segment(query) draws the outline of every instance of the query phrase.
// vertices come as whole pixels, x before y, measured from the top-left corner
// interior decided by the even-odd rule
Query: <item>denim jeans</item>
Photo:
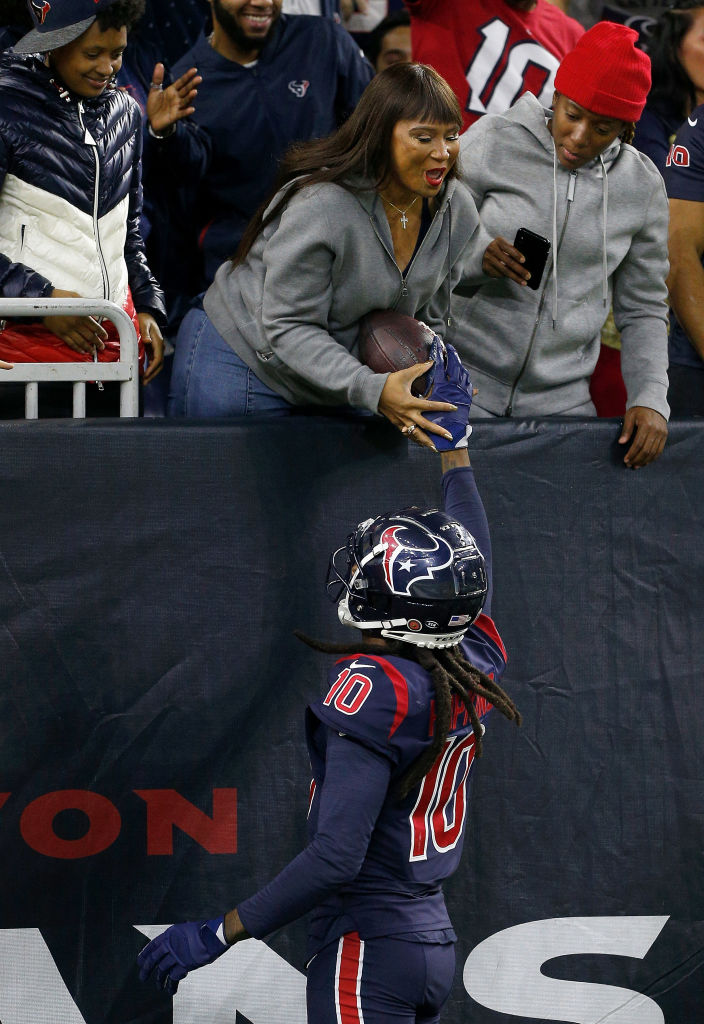
[[[167,415],[202,418],[217,417],[240,417],[250,415],[284,416],[294,413],[294,407],[279,395],[263,384],[225,341],[212,324],[203,309],[191,309],[180,326],[176,340]]]

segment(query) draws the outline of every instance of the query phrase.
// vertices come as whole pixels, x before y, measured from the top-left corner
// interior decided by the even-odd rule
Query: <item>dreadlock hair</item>
[[[453,693],[459,696],[469,716],[474,733],[476,758],[482,756],[482,730],[473,700],[473,695],[481,696],[491,702],[506,718],[520,726],[523,718],[513,701],[497,683],[466,660],[458,646],[441,649],[430,649],[399,641],[386,640],[387,653],[414,661],[432,676],[435,694],[435,721],[431,745],[406,770],[396,784],[396,795],[402,800],[422,780],[441,752],[451,725],[451,705]],[[379,654],[379,648],[368,644],[359,645],[334,643],[316,640],[299,631],[294,631],[294,635],[313,649],[327,654]]]
[[[632,144],[636,130],[636,124],[633,122],[628,122],[619,137],[624,144]]]
[[[418,120],[456,126],[459,133],[462,123],[462,113],[456,97],[449,85],[432,67],[423,64],[400,62],[377,74],[367,86],[353,112],[340,128],[330,136],[297,144],[288,150],[282,162],[276,184],[247,226],[232,262],[234,267],[243,262],[260,233],[281,213],[295,195],[305,187],[328,182],[336,183],[353,192],[349,178],[362,178],[376,188],[382,187],[392,172],[392,134],[397,122],[405,120]],[[457,160],[446,175],[448,179],[459,176],[459,164]],[[291,183],[272,208],[267,210],[275,195]]]

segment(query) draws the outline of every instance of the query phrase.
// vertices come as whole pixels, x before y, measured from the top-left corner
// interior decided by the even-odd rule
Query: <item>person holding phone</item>
[[[552,109],[546,109],[532,94],[525,94],[505,114],[483,116],[460,140],[463,171],[492,242],[484,254],[484,270],[494,281],[461,291],[463,298],[454,305],[455,325],[451,337],[479,390],[473,406],[475,416],[595,416],[588,385],[600,351],[600,332],[612,305],[622,344],[622,370],[629,400],[620,437],[626,465],[637,469],[660,456],[667,436],[667,246],[668,206],[662,178],[652,162],[629,144],[650,87],[649,58],[636,47],[636,31],[603,21],[585,33],[557,70]],[[520,228],[540,237],[527,251],[514,243]],[[545,254],[550,246],[545,269],[526,260],[535,245]]]

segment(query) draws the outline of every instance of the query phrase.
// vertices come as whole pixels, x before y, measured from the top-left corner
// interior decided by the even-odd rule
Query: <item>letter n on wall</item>
[[[173,828],[177,827],[192,838],[210,853],[237,853],[237,790],[233,788],[215,788],[213,792],[211,817],[173,789],[154,789],[133,791],[147,803],[147,855],[173,855]]]

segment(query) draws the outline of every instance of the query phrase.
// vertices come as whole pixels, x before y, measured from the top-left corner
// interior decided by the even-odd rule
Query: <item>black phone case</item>
[[[530,272],[531,277],[526,285],[536,291],[539,287],[550,251],[551,245],[549,240],[525,228],[518,228],[514,242],[514,246],[525,256],[524,268]]]

